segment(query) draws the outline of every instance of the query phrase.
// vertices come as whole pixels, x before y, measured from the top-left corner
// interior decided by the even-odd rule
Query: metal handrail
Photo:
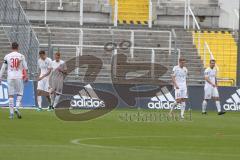
[[[195,25],[196,25],[198,30],[202,30],[201,29],[197,20],[191,8],[192,7],[189,7],[189,11],[193,18],[193,29],[195,29]]]
[[[118,0],[115,0],[114,7],[114,27],[117,27],[118,25]]]
[[[151,28],[152,28],[153,18],[153,5],[152,0],[149,0],[149,14],[148,27]]]
[[[132,30],[125,29],[109,28],[86,28],[82,27],[83,30],[92,31],[112,31],[110,30],[116,31],[120,31],[127,32],[132,31]],[[134,31],[141,32],[145,33],[144,32],[162,33],[170,32],[172,31],[164,30],[161,31],[157,30],[144,30],[140,29],[142,30],[133,30]],[[60,30],[64,29],[62,30],[79,30],[79,28],[62,27],[49,27],[51,29]],[[40,29],[45,29],[46,27],[33,26],[33,28]]]
[[[174,1],[164,0],[166,1],[162,0],[158,0],[154,2],[157,4],[160,8],[162,4],[162,6],[167,6],[171,5],[171,7],[174,3],[174,6],[181,7],[182,7],[185,5],[181,2],[183,1],[176,2],[178,1]],[[203,3],[201,3],[201,1],[196,2],[195,0],[193,3],[195,6],[206,5]],[[217,7],[218,3],[219,2],[208,2],[208,5],[212,5],[210,6],[215,5],[216,5]],[[160,2],[160,1],[164,1],[165,2]]]
[[[214,56],[207,42],[204,42],[204,68],[206,65],[206,50],[207,50],[210,56],[210,60],[215,60]],[[216,63],[216,68],[218,72],[219,70],[219,68],[217,64]]]
[[[176,29],[172,29],[172,33],[174,44],[175,52],[177,52],[177,36],[175,30]]]
[[[74,48],[79,47],[94,48],[104,48],[104,46],[98,45],[79,45],[63,44],[53,44],[50,46],[55,47],[72,47]],[[151,49],[158,50],[163,50],[168,51],[169,49],[170,48],[159,47],[159,48],[143,47],[134,47],[134,49],[145,50],[153,50]],[[46,47],[49,45],[46,43],[44,44],[40,44],[41,47]],[[175,50],[176,49],[172,48],[171,51]]]
[[[236,81],[234,79],[230,78],[217,78],[218,82],[231,82],[231,86],[235,86],[236,85]]]
[[[212,52],[207,42],[204,43],[204,44],[210,55],[210,57],[213,61],[214,59],[214,57]]]
[[[184,28],[190,29],[190,15],[192,16],[193,20],[193,29],[195,29],[195,25],[196,25],[198,30],[201,30],[201,28],[196,18],[196,17],[193,12],[191,8],[191,0],[185,0],[185,7],[184,22]]]
[[[201,28],[191,8],[191,1],[189,0],[185,0],[185,8],[184,23],[184,28],[190,29],[190,14],[193,18],[193,28],[195,31],[196,27],[197,25],[198,35],[198,52],[200,55],[201,41]],[[195,37],[193,37],[193,45],[195,42]]]
[[[169,51],[169,55],[171,55],[173,49],[172,48],[172,34],[174,34],[170,31],[162,31],[152,30],[154,31],[150,30],[134,30],[118,29],[113,28],[103,29],[104,28],[97,29],[85,28],[81,28],[81,29],[84,35],[84,31],[109,31],[110,33],[115,31],[116,32],[129,32],[131,36],[130,40],[133,41],[135,40],[135,33],[164,33],[168,34],[169,40],[168,38],[169,47],[167,48],[162,48],[160,49],[165,49]],[[56,30],[60,29],[58,30],[76,30],[76,31],[80,29],[74,28],[75,29],[71,28],[60,28],[50,27],[49,26],[50,30],[52,29]],[[141,47],[136,47],[134,46],[134,42],[131,44],[133,44],[131,50],[131,54],[130,52],[132,59],[134,56],[134,49],[144,49]],[[38,28],[46,28],[44,27],[35,27]],[[80,39],[79,37],[79,41],[80,43]],[[156,48],[154,49],[158,49],[160,48]],[[78,46],[81,47],[81,45]],[[147,48],[148,49],[151,47]],[[75,32],[74,34],[76,34]]]

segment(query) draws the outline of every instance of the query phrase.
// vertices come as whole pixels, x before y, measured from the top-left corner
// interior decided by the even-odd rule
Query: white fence
[[[55,2],[59,1],[59,5],[58,10],[62,10],[64,9],[63,5],[63,1],[61,0],[45,0],[41,2],[44,2],[44,24],[47,24],[48,18],[48,3],[51,2]],[[113,9],[112,13],[113,11],[114,18],[113,23],[116,28],[118,25],[118,0],[115,0],[115,5],[112,7]],[[149,15],[148,24],[149,28],[152,28],[153,20],[153,5],[152,0],[149,0]],[[80,5],[79,11],[80,16],[79,21],[81,27],[83,24],[83,14],[84,0],[79,0],[79,7]]]
[[[75,31],[71,33],[75,36],[72,38],[76,39],[76,43],[74,44],[69,43],[69,44],[62,43],[56,44],[57,43],[52,44],[44,43],[41,44],[41,47],[47,47],[51,46],[53,48],[68,48],[75,49],[76,51],[76,57],[82,56],[84,55],[83,50],[84,49],[89,49],[93,50],[98,49],[105,49],[106,46],[99,44],[94,45],[88,44],[84,44],[84,35],[89,38],[88,35],[95,36],[93,33],[97,33],[103,31],[103,32],[99,34],[103,37],[106,37],[112,34],[112,36],[117,36],[122,34],[124,38],[126,41],[131,42],[130,48],[128,48],[125,52],[129,52],[130,57],[134,60],[135,56],[135,49],[137,52],[141,51],[145,52],[151,56],[151,61],[155,63],[156,61],[155,59],[156,51],[164,51],[168,53],[170,56],[173,52],[177,51],[178,56],[176,56],[176,59],[180,57],[181,53],[180,49],[177,49],[172,46],[172,35],[173,35],[171,31],[165,31],[143,30],[133,30],[111,29],[99,29],[79,28],[81,29],[73,28],[61,28],[49,27],[48,29],[50,32],[54,30],[53,34],[57,37],[57,32],[61,34],[63,29],[67,32],[65,33],[68,34],[73,30]],[[140,46],[144,38],[149,33],[154,37],[152,37],[153,39],[159,36],[159,40],[163,39],[163,41],[159,42],[159,44],[163,44],[163,46],[155,47],[149,46]],[[47,29],[44,27],[36,27],[33,29]],[[116,50],[116,54],[119,47],[115,48],[113,48],[112,51]],[[79,73],[79,69],[76,69],[75,73]],[[115,40],[109,40],[114,44]],[[139,41],[139,35],[141,40]],[[144,37],[142,37],[140,36],[144,35]],[[78,40],[75,38],[79,38]],[[141,41],[141,43],[137,43],[140,42]],[[65,35],[60,35],[63,36]],[[148,41],[147,39],[146,42]]]
[[[57,28],[53,27],[52,29],[57,30],[78,30],[79,37],[78,44],[80,44],[75,46],[79,46],[79,55],[83,55],[81,47],[104,47],[100,45],[83,45],[85,32],[93,31],[106,31],[114,35],[114,32],[124,33],[128,33],[127,35],[131,36],[129,37],[131,38],[127,39],[126,40],[131,42],[131,46],[130,51],[131,57],[134,58],[134,49],[148,49],[152,50],[153,49],[157,50],[158,49],[168,51],[169,55],[171,55],[172,51],[176,48],[173,48],[172,43],[173,38],[172,37],[172,32],[170,31],[165,31],[147,30],[133,30],[115,29],[99,29],[81,28],[80,29],[74,28]],[[136,46],[135,43],[136,39],[135,37],[137,33],[142,33],[144,34],[151,33],[156,36],[157,36],[160,34],[166,34],[167,36],[163,37],[167,39],[168,46],[166,47],[146,47]],[[33,27],[36,29],[45,29],[45,27]],[[50,44],[40,44],[43,46],[47,46]],[[48,29],[51,33],[51,27],[50,27]],[[161,36],[162,35],[158,36],[161,37]],[[59,46],[61,45],[60,43]]]
[[[48,18],[47,19],[48,15],[48,5],[49,1],[52,2],[54,1],[52,0],[44,0],[44,24],[47,24]],[[79,23],[81,27],[83,24],[83,10],[84,0],[79,0],[79,7],[80,5],[79,12],[80,16],[79,17]],[[64,9],[63,6],[63,1],[61,0],[59,0],[59,6],[58,9],[58,10],[62,10]],[[58,1],[58,0],[55,0],[57,1]]]

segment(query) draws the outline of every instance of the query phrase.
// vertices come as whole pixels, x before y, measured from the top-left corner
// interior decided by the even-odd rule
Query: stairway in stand
[[[121,24],[127,24],[142,25],[146,25],[148,24],[149,14],[149,0],[137,0],[139,1],[133,0],[118,0],[118,23]],[[111,0],[112,7],[115,3],[115,0]]]

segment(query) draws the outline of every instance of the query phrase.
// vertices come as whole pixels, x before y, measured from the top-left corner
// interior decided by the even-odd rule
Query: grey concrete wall
[[[166,25],[182,27],[184,23],[184,13],[185,8],[184,5],[185,3],[181,0],[162,0],[166,2],[167,3],[161,3],[157,4],[158,0],[154,0],[156,1],[154,8],[154,24],[159,25]],[[199,23],[202,28],[215,28],[219,26],[219,21],[220,9],[216,0],[204,0],[206,1],[202,1],[196,2],[198,1],[192,1],[191,6],[192,9]]]
[[[239,25],[237,23],[237,18],[234,12],[234,8],[235,9],[239,10],[239,0],[231,0],[231,3],[229,3],[229,0],[219,0],[220,11],[220,15],[219,26],[225,28],[231,28],[232,30],[233,24],[235,28],[235,29],[239,29]],[[236,23],[234,25],[234,20]]]

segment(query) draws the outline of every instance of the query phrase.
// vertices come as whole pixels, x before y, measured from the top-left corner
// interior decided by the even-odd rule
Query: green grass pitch
[[[197,112],[193,112],[193,121],[163,122],[129,122],[120,120],[119,115],[128,112],[136,112],[134,111],[120,110],[112,112],[100,118],[86,122],[65,122],[57,119],[54,113],[44,112],[39,113],[33,110],[26,110],[22,111],[23,116],[22,120],[15,119],[10,121],[8,118],[8,110],[4,109],[0,109],[0,160],[75,160],[79,159],[86,160],[176,160],[235,160],[240,159],[240,117],[239,113],[228,113],[224,116],[217,116],[215,112],[211,112],[208,116],[203,116]]]

